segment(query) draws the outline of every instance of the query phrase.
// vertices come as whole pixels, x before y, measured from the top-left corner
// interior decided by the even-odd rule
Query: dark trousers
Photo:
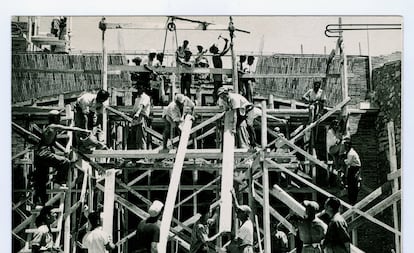
[[[357,203],[357,198],[359,190],[359,185],[358,187],[360,171],[360,167],[353,166],[353,167],[348,168],[347,182],[348,188],[348,196],[350,204],[355,205],[353,204]]]
[[[34,188],[34,199],[35,203],[40,203],[44,205],[47,201],[46,189],[46,185],[48,181],[49,175],[49,167],[53,167],[57,172],[53,180],[53,181],[57,183],[62,184],[66,183],[67,179],[68,172],[70,168],[70,161],[66,157],[54,154],[50,147],[44,147],[35,151],[34,160],[34,165],[36,169],[33,174]]]
[[[222,88],[222,81],[220,80],[214,80],[214,81],[213,85],[214,83],[213,97],[214,105],[216,105],[218,100],[218,90],[221,86]]]
[[[168,139],[170,138],[171,132],[171,128],[173,129],[173,133],[176,131],[178,131],[179,136],[181,133],[178,127],[176,127],[176,124],[171,124],[164,116],[163,120],[164,124],[163,137],[163,149],[167,149]],[[177,146],[175,145],[173,144],[173,146]],[[166,117],[168,117],[167,115]]]
[[[183,74],[181,77],[181,94],[183,94],[190,98],[191,98],[191,92],[190,87],[191,89],[192,78],[190,74]]]

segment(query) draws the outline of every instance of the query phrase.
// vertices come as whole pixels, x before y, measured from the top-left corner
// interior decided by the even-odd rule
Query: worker
[[[187,114],[193,115],[194,111],[195,104],[191,99],[186,96],[182,94],[177,94],[172,102],[165,108],[163,112],[162,117],[164,123],[163,138],[163,148],[160,152],[168,152],[167,144],[171,131],[171,127],[174,131],[176,130],[180,132],[181,125],[184,121],[184,116]]]
[[[191,93],[192,75],[191,73],[182,73],[180,79],[181,93],[189,97],[191,97]],[[183,69],[190,71],[194,66],[194,62],[191,59],[192,53],[188,47],[184,50],[184,58],[182,59],[178,57],[177,58],[177,63],[183,67]]]
[[[319,209],[318,202],[305,200],[303,204],[306,210],[306,214],[303,218],[299,218],[295,223],[295,225],[298,229],[299,237],[303,243],[302,248],[302,253],[322,253],[321,242],[324,238],[327,230],[327,225],[320,220],[316,218],[316,214]]]
[[[348,194],[349,203],[353,205],[357,202],[358,193],[360,188],[361,177],[360,176],[361,166],[361,162],[358,154],[352,146],[351,138],[347,135],[343,140],[344,149],[345,149],[346,158],[344,162],[346,166],[345,174]]]
[[[156,55],[157,57],[157,53],[155,49],[150,49],[148,55],[143,59],[142,63],[141,63],[148,72],[146,72],[140,73],[140,78],[141,78],[144,89],[145,92],[150,95],[151,98],[154,105],[160,105],[160,100],[159,89],[161,80],[159,76],[159,73],[155,70],[161,66],[161,63],[157,60]]]
[[[348,226],[345,220],[341,214],[339,210],[341,205],[340,201],[335,197],[329,197],[325,203],[325,208],[324,212],[329,216],[330,220],[328,226],[323,244],[324,252],[327,253],[350,253],[350,243],[351,239],[348,230]]]
[[[53,208],[50,206],[44,206],[40,211],[39,215],[36,218],[35,223],[37,228],[34,234],[32,239],[31,244],[32,253],[49,252],[53,252],[56,250],[58,253],[58,249],[54,247],[53,235],[51,231],[51,226],[55,219],[54,213],[52,213]]]
[[[159,221],[163,210],[164,204],[156,199],[151,205],[148,210],[149,218],[141,221],[138,226],[136,232],[137,242],[136,240],[136,245],[138,245],[138,249],[135,253],[157,253],[158,251],[157,247],[159,242],[160,232],[160,225]]]
[[[138,149],[143,150],[147,149],[147,133],[146,129],[148,122],[150,114],[151,104],[151,100],[149,96],[145,93],[143,85],[136,85],[137,92],[137,96],[134,103],[132,114],[132,134],[134,142],[134,148]]]
[[[247,253],[253,253],[253,235],[254,231],[253,228],[253,224],[249,217],[252,212],[251,208],[247,205],[239,205],[233,188],[231,191],[232,192],[233,200],[235,204],[237,217],[241,223],[241,225],[233,241],[234,245],[238,248],[238,252]],[[231,251],[233,250],[228,250]]]
[[[212,59],[213,64],[214,68],[219,68],[219,69],[223,68],[223,63],[221,57],[223,56],[229,51],[230,47],[228,47],[228,39],[220,36],[218,37],[224,39],[225,43],[225,44],[221,52],[219,51],[218,46],[214,44],[209,48],[209,52],[213,54]],[[218,99],[218,90],[223,84],[223,75],[221,74],[213,74],[214,87],[213,94],[213,101],[214,105],[217,103]]]
[[[40,207],[44,205],[47,201],[46,189],[49,178],[49,168],[51,167],[56,170],[56,174],[52,179],[58,188],[66,188],[67,175],[72,163],[76,161],[76,157],[74,156],[70,157],[71,159],[61,155],[55,154],[54,145],[59,131],[75,131],[88,132],[83,129],[64,126],[60,124],[60,112],[56,110],[51,110],[48,114],[48,123],[44,128],[41,135],[40,140],[34,151],[34,164],[35,170],[33,173],[34,199],[35,204]]]
[[[209,243],[215,240],[222,233],[218,233],[210,237],[209,236],[209,226],[208,221],[211,217],[210,206],[207,204],[199,205],[198,212],[201,216],[199,220],[194,224],[191,235],[190,253],[205,253],[209,252]]]
[[[91,227],[89,232],[83,237],[82,242],[82,246],[87,249],[88,253],[104,253],[108,251],[113,250],[116,246],[112,241],[111,236],[106,233],[103,229],[102,224],[101,212],[96,211],[89,214],[88,219]]]
[[[95,127],[102,129],[102,122],[103,104],[109,97],[109,93],[105,90],[101,89],[96,93],[88,92],[81,95],[77,100],[74,109],[75,113],[74,116],[75,126],[81,128],[91,130]],[[89,134],[82,133],[84,134],[76,133],[75,136],[75,144],[73,144],[79,148],[82,145],[81,140],[87,138]]]
[[[308,103],[309,103],[309,121],[312,122],[319,118],[322,115],[325,101],[326,101],[326,97],[325,93],[321,88],[321,82],[316,80],[313,84],[313,88],[308,90],[303,96],[302,98]]]
[[[252,102],[253,104],[253,98],[255,82],[255,78],[248,78],[243,81],[244,87],[244,95],[248,101]],[[250,73],[250,74],[255,72],[255,66],[253,65],[255,60],[255,57],[251,55],[247,57],[247,63],[244,68],[243,71],[245,73]]]

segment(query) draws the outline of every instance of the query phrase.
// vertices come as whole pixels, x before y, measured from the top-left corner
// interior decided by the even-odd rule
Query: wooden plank
[[[264,248],[265,252],[271,252],[271,239],[270,224],[271,222],[270,217],[270,213],[269,184],[269,171],[267,165],[264,159],[264,153],[267,150],[263,150],[261,156],[263,172],[263,198],[264,202],[263,207],[263,216],[264,238]],[[266,101],[262,101],[262,106],[261,129],[261,143],[263,148],[267,146],[267,108]]]
[[[398,172],[397,167],[397,159],[395,142],[394,125],[393,121],[392,121],[387,124],[388,132],[389,155],[390,169],[391,173],[396,173]],[[393,203],[393,220],[394,228],[399,231],[399,216],[397,203]],[[396,253],[400,253],[401,251],[400,239],[398,235],[396,233],[395,238],[395,247]],[[399,187],[399,183],[398,178],[394,178],[392,182],[392,192],[395,193],[398,191]]]
[[[369,220],[374,223],[396,234],[401,235],[401,232],[396,230],[390,226],[370,215],[360,210],[338,198],[342,205],[347,208],[352,210],[358,214]],[[278,166],[281,170],[295,178],[305,184],[322,194],[328,197],[335,197],[335,196],[326,191],[310,182],[302,178],[289,170],[269,159],[268,160],[268,161],[276,166]]]
[[[234,118],[231,110],[225,113],[224,123],[223,144],[222,158],[223,158],[222,164],[223,166],[221,181],[221,196],[219,226],[219,232],[231,232],[232,228],[232,196],[231,191],[233,188],[233,183],[234,161],[235,157],[234,153],[235,137],[232,131],[232,126]]]
[[[199,189],[181,201],[177,204],[175,206],[176,209],[178,207],[192,198],[202,191],[208,188],[217,182],[221,177],[219,176],[207,184],[203,186],[200,188],[197,187],[196,190],[197,188]]]
[[[275,136],[279,139],[277,140],[281,140],[282,142],[295,150],[306,157],[308,160],[318,165],[324,169],[328,171],[328,165],[316,158],[315,157],[299,147],[292,142],[280,136]]]
[[[290,142],[294,143],[301,137],[305,134],[305,132],[310,130],[321,122],[328,118],[332,115],[337,111],[339,110],[351,100],[350,96],[349,98],[348,96],[347,98],[337,105],[331,110],[326,113],[317,120],[312,123],[304,129],[298,134],[296,135],[291,139],[290,138]]]
[[[368,205],[369,204],[375,199],[382,195],[382,194],[388,186],[389,188],[389,183],[387,183],[380,187],[379,187],[361,200],[353,206],[359,209],[361,209]],[[351,218],[352,213],[352,209],[349,209],[343,213],[342,216],[346,219]]]
[[[255,78],[264,78],[262,79],[269,78],[292,78],[290,79],[297,78],[324,78],[326,75],[323,73],[310,73],[302,74],[282,73],[268,73],[270,74],[262,73],[246,73],[241,76],[242,79]]]
[[[399,169],[397,170],[392,172],[388,174],[387,175],[387,180],[391,181],[399,178],[400,176],[401,178],[401,169]]]
[[[282,190],[279,186],[275,185],[274,184],[273,192],[274,192],[276,197],[284,203],[292,210],[297,214],[302,217],[304,217],[306,213],[305,208],[298,202],[288,194]],[[354,253],[361,253],[365,251],[363,251],[351,244],[351,252]],[[315,218],[318,219],[319,221],[319,218]]]
[[[396,201],[402,200],[401,199],[401,191],[399,190],[386,198],[374,206],[369,209],[366,213],[370,215],[374,216],[381,212],[390,206],[396,203]],[[356,228],[363,224],[364,224],[361,216],[359,216],[359,217],[350,222],[349,227]]]
[[[165,205],[160,228],[160,238],[158,246],[158,253],[165,253],[166,249],[171,222],[174,210],[174,206],[176,199],[181,176],[182,168],[187,148],[187,144],[189,139],[192,122],[191,116],[187,115],[185,119],[181,134],[180,141],[177,151],[177,156],[176,156],[167,194]]]
[[[115,178],[116,170],[114,169],[110,169],[105,171],[105,183],[104,196],[103,225],[103,229],[107,234],[112,236],[113,230],[114,207],[115,191]]]
[[[229,75],[233,74],[231,69],[211,68],[192,68],[170,67],[163,67],[161,68],[155,68],[155,71],[160,74],[180,73],[199,74],[224,74]],[[150,71],[143,66],[121,65],[109,65],[108,68],[109,71],[120,70],[120,71],[139,72],[148,72]]]

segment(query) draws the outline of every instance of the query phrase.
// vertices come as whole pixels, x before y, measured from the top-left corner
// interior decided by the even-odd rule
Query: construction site
[[[25,17],[12,17],[11,99],[12,125],[12,252],[33,252],[31,244],[37,229],[36,218],[40,213],[34,195],[33,175],[36,171],[35,160],[37,146],[42,142],[44,129],[49,123],[51,111],[59,111],[60,124],[75,131],[60,131],[54,144],[55,152],[71,159],[71,166],[67,172],[66,187],[54,187],[54,168],[41,168],[49,172],[46,187],[47,201],[41,205],[52,206],[57,219],[50,225],[54,250],[41,252],[82,252],[82,237],[87,233],[87,211],[102,210],[103,230],[110,235],[116,247],[111,252],[140,252],[136,242],[138,224],[149,217],[148,209],[156,199],[164,204],[160,225],[158,253],[190,252],[193,226],[200,218],[199,205],[208,205],[217,218],[210,226],[210,233],[237,232],[240,228],[232,195],[239,203],[251,207],[250,218],[254,227],[253,251],[262,253],[299,252],[298,229],[291,217],[306,217],[304,199],[318,202],[322,213],[326,199],[336,197],[341,203],[341,214],[347,223],[351,246],[350,252],[401,253],[401,52],[378,56],[348,53],[345,36],[355,31],[402,31],[401,23],[348,23],[335,16],[336,23],[327,23],[317,31],[335,42],[335,48],[325,48],[325,54],[302,53],[297,54],[285,53],[276,48],[271,52],[244,53],[235,49],[243,36],[249,36],[252,32],[238,24],[238,17],[229,17],[221,24],[204,21],[205,17],[157,17],[164,22],[134,23],[111,22],[112,17],[100,17],[95,26],[100,35],[100,47],[94,52],[78,52],[71,47],[77,31],[72,27],[72,20],[79,17]],[[80,97],[86,93],[96,94],[100,90],[108,91],[109,97],[103,104],[102,114],[97,118],[101,125],[103,148],[81,149],[76,138],[76,107]],[[163,47],[154,49],[163,56],[164,62],[160,67],[153,68],[135,63],[153,52],[149,49],[131,52],[113,52],[107,49],[107,42],[119,39],[119,30],[144,31],[153,30],[163,34]],[[343,136],[349,137],[361,161],[356,202],[349,198],[338,160],[343,160],[331,152],[330,133],[335,122],[340,122]],[[160,101],[151,103],[149,123],[145,126],[145,148],[137,148],[133,131],[139,86],[133,77],[154,72],[160,80]],[[240,145],[244,129],[232,128],[237,119],[233,110],[224,110],[217,100],[221,92],[243,94],[260,113],[251,124],[258,146],[247,139],[247,145]],[[222,54],[223,67],[216,67],[214,60],[217,54],[191,46],[193,60],[200,55],[211,64],[185,66],[178,60],[184,37],[179,35],[183,31],[199,34],[210,33],[220,46],[225,43],[229,50]],[[167,135],[168,150],[164,148],[165,135],[165,110],[183,92],[195,104],[192,115],[183,113],[179,133],[170,130]],[[303,96],[318,82],[326,98],[317,116]],[[230,239],[223,234],[209,246],[209,252],[221,252]],[[254,71],[240,71],[240,55],[251,55],[254,60]],[[287,249],[282,251],[276,247],[278,230],[287,235]],[[248,95],[244,85],[254,80],[254,92]],[[45,34],[40,26],[51,22],[51,31]],[[189,77],[191,85],[184,90],[182,79]],[[222,90],[217,89],[215,76],[220,76]],[[320,218],[328,225],[330,221]],[[152,40],[143,36],[142,40]]]

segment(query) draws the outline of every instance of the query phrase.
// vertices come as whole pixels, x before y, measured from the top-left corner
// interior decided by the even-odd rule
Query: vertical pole
[[[389,159],[391,172],[393,172],[397,171],[397,164],[396,149],[395,144],[394,125],[393,121],[392,121],[387,124],[388,129],[389,151]],[[399,226],[398,209],[397,202],[393,202],[393,218],[394,228],[399,231]],[[395,234],[395,251],[396,253],[400,253],[401,251],[400,247],[400,243],[398,234]],[[399,185],[398,178],[393,179],[392,188],[392,193],[394,193],[398,191]]]
[[[116,172],[115,169],[110,169],[105,172],[105,181],[104,202],[104,212],[103,225],[103,229],[106,233],[112,237],[113,227],[114,208],[115,186],[115,176]]]
[[[267,150],[263,150],[261,154],[262,163],[263,169],[263,197],[264,203],[263,210],[264,232],[264,253],[271,253],[271,243],[270,220],[270,215],[269,192],[269,173],[267,165],[264,155]],[[261,143],[263,148],[267,146],[267,112],[266,101],[262,101],[262,106],[261,129]]]
[[[269,109],[274,109],[274,98],[273,94],[269,94],[269,95],[268,99]]]
[[[340,28],[339,36],[338,40],[339,39],[341,43],[338,46],[343,49],[341,49],[341,57],[343,61],[342,65],[341,74],[341,78],[342,96],[342,100],[344,100],[348,97],[348,93],[347,64],[347,58],[345,52],[344,44],[343,39],[343,31],[341,30],[342,26],[342,20],[343,19],[339,18],[339,30]],[[342,115],[345,116],[347,115],[347,105],[345,105],[342,110]]]
[[[102,89],[107,90],[108,90],[107,79],[107,54],[105,42],[105,34],[106,26],[105,29],[102,29],[102,77]],[[105,106],[108,106],[108,101],[104,102],[103,112],[102,123],[102,129],[104,134],[103,140],[106,144],[107,136],[107,115],[106,111]],[[105,22],[104,19],[100,22]]]
[[[33,45],[31,40],[32,36],[32,18],[30,15],[28,18],[28,33],[27,37],[29,45],[28,43],[28,51],[33,51]]]
[[[234,93],[239,93],[238,86],[238,72],[237,67],[236,56],[234,48],[234,25],[232,19],[232,17],[230,17],[229,28],[230,34],[230,38],[231,40],[230,45],[232,61],[232,77],[233,87]]]
[[[71,245],[70,246],[71,236],[71,216],[69,212],[70,212],[71,202],[71,196],[72,192],[70,186],[65,195],[65,200],[66,218],[64,222],[64,247],[64,253],[70,253]],[[71,168],[68,172],[68,179],[70,183],[72,180],[72,171]]]
[[[369,31],[367,28],[367,48],[368,60],[369,72],[368,89],[369,92],[373,90],[374,87],[372,87],[372,64],[370,50],[370,42]],[[368,26],[367,27],[368,29]]]

